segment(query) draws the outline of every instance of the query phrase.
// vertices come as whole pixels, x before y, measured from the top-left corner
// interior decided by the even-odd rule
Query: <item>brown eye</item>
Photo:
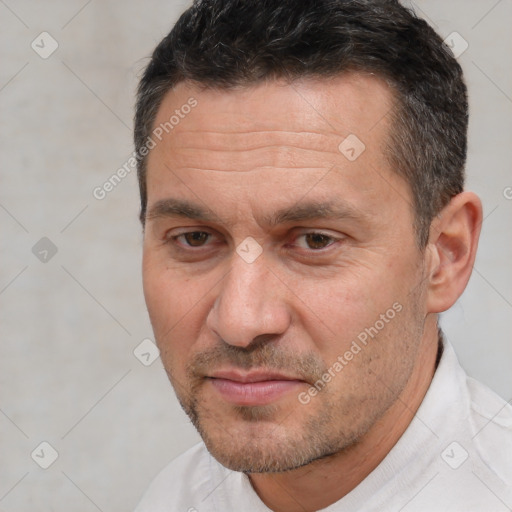
[[[324,248],[328,246],[332,240],[332,237],[319,233],[309,233],[304,235],[307,244],[310,249],[320,249]]]
[[[187,244],[192,247],[199,247],[203,245],[207,241],[210,234],[205,232],[196,231],[194,232],[190,232],[180,235],[185,239]]]

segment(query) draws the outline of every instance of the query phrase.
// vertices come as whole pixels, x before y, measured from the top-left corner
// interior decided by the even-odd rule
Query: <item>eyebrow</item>
[[[263,223],[269,227],[273,227],[280,224],[319,219],[330,219],[334,220],[351,219],[365,219],[368,214],[341,200],[336,201],[302,201],[298,204],[283,208],[263,217]],[[207,208],[187,200],[172,198],[167,198],[158,201],[150,208],[146,216],[146,220],[158,218],[184,218],[204,222],[220,222],[220,218]]]

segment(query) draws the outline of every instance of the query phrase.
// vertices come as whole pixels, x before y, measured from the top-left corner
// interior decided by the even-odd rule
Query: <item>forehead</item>
[[[335,78],[297,81],[290,84],[282,81],[265,82],[254,86],[224,90],[205,89],[183,82],[167,93],[159,109],[153,130],[160,130],[158,139],[148,158],[148,208],[169,197],[181,197],[215,206],[221,205],[226,214],[244,215],[241,204],[250,204],[263,215],[272,214],[270,210],[291,205],[307,194],[310,199],[329,201],[336,195],[360,211],[367,210],[378,211],[383,202],[407,198],[408,191],[401,178],[391,171],[382,153],[389,131],[388,115],[394,104],[393,92],[384,81],[372,75],[348,74]],[[347,158],[345,140],[349,148],[362,153],[356,158]]]
[[[188,82],[181,82],[165,95],[155,119],[154,128],[165,125],[174,116],[172,129],[168,135],[189,134],[193,122],[193,130],[206,133],[217,130],[228,133],[233,137],[238,134],[269,130],[311,133],[331,133],[339,137],[351,133],[357,133],[362,137],[376,130],[375,134],[387,130],[386,117],[394,102],[394,93],[385,81],[372,74],[346,73],[337,77],[325,78],[311,78],[289,82],[282,80],[267,81],[250,86],[225,89],[201,88]],[[192,99],[198,102],[196,107],[184,117],[180,110]]]
[[[385,82],[373,75],[352,73],[329,79],[311,79],[289,83],[282,81],[264,82],[253,86],[230,89],[201,89],[187,82],[180,83],[165,95],[154,122],[152,137],[156,144],[148,156],[148,170],[164,164],[176,171],[197,169],[239,173],[265,169],[317,169],[357,164],[351,156],[364,150],[362,161],[369,161],[368,156],[382,164],[382,151],[388,137],[388,115],[393,105],[394,96]]]

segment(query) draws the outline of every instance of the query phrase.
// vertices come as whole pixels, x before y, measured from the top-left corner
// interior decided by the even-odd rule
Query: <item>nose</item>
[[[221,282],[221,289],[207,317],[207,327],[211,330],[225,342],[233,346],[246,347],[250,345],[253,340],[262,336],[273,338],[282,334],[288,329],[291,319],[287,298],[287,289],[285,285],[267,266],[263,254],[254,262],[248,263],[235,253],[232,258],[230,270]]]

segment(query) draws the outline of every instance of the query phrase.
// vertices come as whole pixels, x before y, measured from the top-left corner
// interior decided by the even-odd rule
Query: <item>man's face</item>
[[[154,128],[174,118],[148,157],[148,215],[145,228],[143,269],[145,297],[162,360],[179,399],[213,455],[225,466],[244,472],[283,471],[340,451],[360,439],[394,403],[411,375],[422,336],[426,313],[423,256],[416,246],[410,187],[390,169],[383,153],[389,127],[386,115],[392,106],[392,94],[385,84],[375,77],[352,74],[333,79],[296,83],[272,82],[248,88],[224,91],[200,90],[184,82],[168,93],[160,107]]]

